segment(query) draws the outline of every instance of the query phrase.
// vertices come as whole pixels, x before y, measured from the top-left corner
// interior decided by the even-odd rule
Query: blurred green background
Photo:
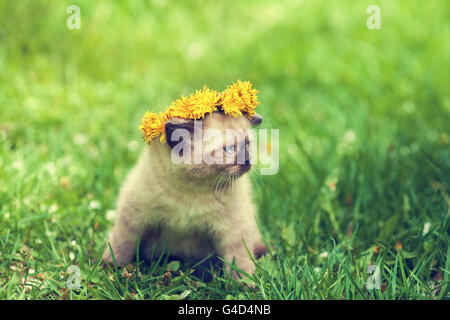
[[[135,298],[166,298],[190,288],[192,298],[365,298],[409,298],[446,296],[449,267],[449,219],[450,25],[450,1],[419,1],[179,1],[159,0],[155,1],[1,1],[0,6],[0,268],[0,298],[124,298],[133,290]],[[93,271],[92,262],[101,255],[120,185],[144,146],[138,127],[140,118],[147,109],[162,110],[173,100],[205,85],[220,91],[237,79],[250,80],[260,92],[258,112],[264,116],[264,127],[280,129],[280,173],[254,181],[262,232],[275,246],[282,261],[268,257],[258,285],[279,288],[250,293],[238,289],[230,291],[220,282],[194,288],[180,275],[180,286],[165,288],[151,285],[164,271],[164,265],[144,281],[143,290],[124,288],[120,276],[108,287],[106,278]],[[376,262],[382,266],[385,291],[372,295],[363,290],[366,265]],[[80,293],[64,290],[65,271],[71,263],[81,266],[84,286]],[[366,7],[374,4],[381,8],[381,30],[368,30]],[[81,30],[71,30],[66,27],[68,5],[77,4],[81,11]],[[332,275],[317,284],[309,273],[317,267],[322,277],[328,269]],[[22,278],[29,274],[40,284],[29,288]],[[440,288],[437,293],[430,287],[433,282]]]

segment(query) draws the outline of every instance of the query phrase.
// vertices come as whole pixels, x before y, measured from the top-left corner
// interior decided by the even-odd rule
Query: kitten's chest
[[[150,219],[155,218],[167,225],[179,229],[188,229],[194,226],[204,225],[205,226],[212,226],[216,224],[220,224],[223,219],[227,216],[227,212],[230,211],[229,205],[232,200],[225,197],[219,200],[210,196],[194,197],[176,197],[172,198],[166,197],[157,210],[153,210]]]
[[[186,200],[174,204],[169,208],[174,218],[179,217],[185,217],[188,219],[202,220],[206,221],[210,219],[217,219],[217,217],[223,214],[227,207],[227,201],[224,202],[210,199],[198,198],[194,198],[190,199],[184,199]]]

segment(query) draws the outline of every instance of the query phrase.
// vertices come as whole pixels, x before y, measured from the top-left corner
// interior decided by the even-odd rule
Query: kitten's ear
[[[165,131],[167,144],[172,148],[180,142],[179,138],[183,138],[184,137],[183,132],[179,132],[181,133],[174,136],[174,140],[172,140],[172,136],[175,130],[180,129],[188,130],[191,137],[194,131],[194,120],[189,119],[173,118],[168,120],[167,121],[165,125]]]
[[[250,122],[252,126],[256,126],[262,123],[263,119],[264,118],[260,115],[256,113],[254,113],[254,114],[250,120]]]

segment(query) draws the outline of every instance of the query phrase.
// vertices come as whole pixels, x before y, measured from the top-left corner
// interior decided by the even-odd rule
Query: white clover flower
[[[57,212],[58,208],[58,205],[57,204],[53,204],[48,208],[48,212],[50,213],[54,213]]]
[[[91,200],[89,203],[88,208],[91,210],[97,210],[101,208],[101,204],[97,201],[95,200]]]
[[[45,163],[43,167],[45,171],[46,171],[52,176],[54,176],[55,175],[57,170],[56,166],[54,162],[48,162],[46,163]]]
[[[356,139],[356,134],[354,130],[352,129],[350,129],[345,132],[343,137],[339,144],[337,146],[337,152],[340,154],[344,154],[348,151],[350,150],[351,146],[354,142]]]
[[[74,143],[77,145],[83,145],[87,143],[88,141],[88,139],[86,135],[84,134],[76,134],[73,139]]]
[[[114,210],[108,210],[106,213],[106,219],[109,221],[114,222],[116,217],[116,211]]]
[[[18,171],[23,171],[24,169],[24,162],[21,160],[17,160],[12,163],[13,170],[14,169]]]
[[[344,143],[350,143],[354,142],[356,138],[356,134],[355,134],[354,130],[350,129],[345,132],[344,137],[343,139]]]
[[[45,233],[47,237],[52,237],[56,235],[56,232],[54,231],[46,231]]]

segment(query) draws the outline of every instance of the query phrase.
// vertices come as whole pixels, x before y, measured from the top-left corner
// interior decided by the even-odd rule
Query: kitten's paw
[[[251,283],[251,282],[245,274],[247,274],[252,277],[253,273],[255,273],[256,269],[253,263],[249,260],[248,259],[247,263],[238,265],[238,268],[242,270],[244,272],[239,272],[239,276],[237,270],[233,270],[232,276],[234,280],[239,282],[243,281],[247,284]]]
[[[112,269],[114,266],[114,264],[110,261],[104,260],[102,259],[101,263],[100,261],[99,267],[103,269],[107,269],[111,267]]]
[[[259,242],[255,244],[253,252],[256,259],[258,259],[264,256],[268,253],[268,250],[266,246],[263,242]]]
[[[108,267],[114,267],[114,265],[112,257],[109,251],[109,248],[107,248],[104,253],[101,260],[100,265],[103,269],[106,269]]]
[[[256,285],[252,280],[245,276],[241,273],[241,276],[237,276],[239,275],[235,272],[237,271],[233,271],[233,273],[232,277],[234,281],[243,287],[247,287],[248,288],[253,289],[257,286]],[[251,275],[253,273],[251,272],[246,272]]]
[[[114,252],[114,260],[109,249],[111,248],[107,247],[103,255],[101,264],[100,265],[104,268],[108,266],[114,267],[114,266],[116,263],[116,266],[120,268],[121,267],[131,262],[131,258],[130,260],[128,256],[125,256],[119,253]],[[115,264],[114,263],[115,259]]]

